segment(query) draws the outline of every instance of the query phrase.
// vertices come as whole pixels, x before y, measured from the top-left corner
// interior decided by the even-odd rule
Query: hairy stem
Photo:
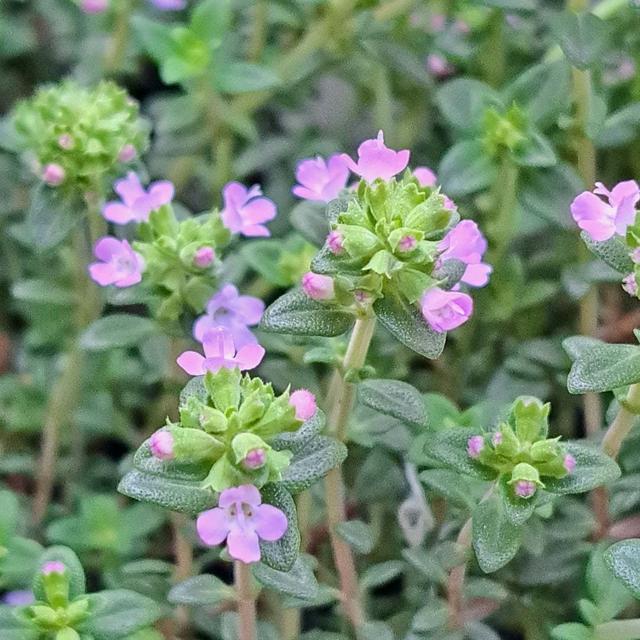
[[[620,451],[623,442],[634,425],[638,417],[636,411],[640,410],[640,382],[630,386],[626,400],[625,405],[621,406],[614,420],[606,432],[602,442],[602,450],[611,458],[616,459]]]
[[[448,619],[448,624],[451,629],[456,629],[461,628],[464,622],[462,618],[463,608],[463,592],[466,573],[466,562],[465,560],[451,570],[447,581]],[[471,545],[472,539],[472,520],[470,517],[461,529],[456,540],[456,544],[458,549],[461,554],[465,554]]]
[[[234,566],[234,576],[237,602],[238,618],[238,640],[257,640],[256,612],[256,607],[255,596],[252,584],[252,578],[249,565],[239,561],[235,561]]]
[[[348,619],[354,628],[358,629],[366,621],[359,588],[355,562],[350,546],[337,535],[336,527],[347,518],[346,510],[345,490],[341,467],[331,469],[325,479],[325,491],[329,531],[335,564],[340,578],[341,601]],[[357,319],[351,335],[343,363],[342,371],[336,371],[330,387],[330,396],[331,404],[328,422],[330,433],[342,441],[346,440],[349,413],[352,407],[355,389],[354,385],[345,380],[346,371],[363,367],[375,327],[375,317],[366,317]]]

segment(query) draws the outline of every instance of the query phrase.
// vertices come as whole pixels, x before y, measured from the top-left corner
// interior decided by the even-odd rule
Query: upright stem
[[[633,411],[640,411],[640,382],[630,386],[625,405],[621,406],[614,420],[606,432],[602,442],[602,450],[613,459],[616,459],[619,453],[623,442],[636,422],[639,415]]]
[[[238,613],[238,640],[257,640],[256,611],[256,605],[249,565],[239,561],[235,561],[234,566],[234,575]]]
[[[461,628],[464,622],[462,618],[463,604],[463,596],[464,584],[466,573],[466,561],[464,561],[452,569],[449,575],[447,585],[447,593],[449,616],[449,626],[452,630]],[[457,538],[456,542],[459,552],[464,553],[470,548],[472,540],[472,520],[470,517],[461,529]]]
[[[360,593],[355,562],[350,546],[337,534],[336,527],[347,519],[344,483],[341,468],[337,467],[331,470],[325,478],[325,490],[329,531],[335,563],[340,579],[341,600],[347,616],[353,627],[357,629],[365,622],[365,616]],[[352,407],[355,390],[355,386],[344,379],[347,370],[360,368],[365,365],[366,357],[375,327],[375,318],[367,317],[356,320],[343,363],[342,371],[336,371],[330,386],[330,399],[332,403],[329,412],[328,424],[330,433],[342,441],[346,440],[349,413]]]
[[[125,0],[118,5],[116,13],[114,29],[112,38],[108,46],[104,64],[106,73],[111,73],[118,71],[122,64],[125,55],[130,29],[131,11],[133,3],[129,0]]]
[[[496,213],[489,227],[493,244],[492,250],[494,263],[498,263],[506,253],[514,231],[514,216],[517,200],[517,186],[519,175],[519,169],[505,150],[500,160],[499,171],[493,189],[493,200],[496,207]]]

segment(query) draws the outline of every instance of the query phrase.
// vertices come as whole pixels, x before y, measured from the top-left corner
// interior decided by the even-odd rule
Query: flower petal
[[[196,529],[201,540],[206,544],[212,546],[221,544],[226,538],[230,529],[229,517],[225,509],[221,508],[214,508],[200,514],[196,522]]]
[[[134,213],[127,205],[114,201],[106,204],[103,209],[102,214],[105,219],[116,224],[126,224],[135,219]]]
[[[200,353],[193,351],[186,351],[179,356],[176,361],[179,366],[188,374],[193,376],[202,375],[206,372],[205,365],[205,358]]]
[[[235,360],[241,370],[248,370],[253,369],[259,365],[265,354],[265,350],[260,344],[247,344],[240,348],[235,358]]]
[[[236,503],[244,503],[254,507],[260,505],[262,499],[259,491],[254,485],[248,484],[247,484],[227,489],[222,492],[219,498],[218,505],[223,508],[227,508]]]
[[[269,541],[275,541],[280,539],[285,533],[288,527],[288,522],[284,513],[279,509],[271,505],[266,504],[262,504],[255,508],[252,520],[255,530],[260,538]]]
[[[227,549],[230,556],[245,563],[250,563],[259,561],[261,556],[260,551],[258,535],[253,531],[249,529],[235,529],[228,534],[227,541]]]

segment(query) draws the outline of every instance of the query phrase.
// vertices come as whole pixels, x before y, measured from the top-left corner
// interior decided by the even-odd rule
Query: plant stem
[[[466,573],[466,567],[467,563],[464,561],[452,569],[449,575],[447,585],[447,595],[449,615],[448,624],[451,629],[458,629],[462,627],[464,621],[462,620],[463,602],[463,592]],[[472,537],[472,520],[470,517],[465,523],[461,529],[456,540],[456,545],[461,554],[466,554],[467,550],[471,547]]]
[[[252,23],[252,30],[248,48],[248,59],[254,62],[258,62],[261,59],[266,41],[267,31],[268,9],[268,5],[266,0],[257,0],[253,6]]]
[[[106,73],[112,73],[119,70],[123,61],[129,36],[131,13],[133,3],[129,0],[123,0],[118,6],[116,13],[114,32],[111,40],[108,46],[105,58],[104,65]]]
[[[235,561],[234,566],[234,575],[238,613],[238,640],[257,640],[256,607],[255,597],[252,584],[252,578],[249,565],[239,561]]]
[[[595,640],[635,640],[640,637],[640,619],[629,619],[625,620],[616,620],[600,624],[595,627]]]
[[[630,406],[633,410],[640,409],[640,382],[630,386],[625,405],[621,406],[614,420],[606,432],[602,442],[602,450],[611,458],[616,459],[620,451],[623,442],[636,422],[638,415],[626,406]]]
[[[358,583],[358,578],[351,547],[337,534],[336,527],[347,519],[344,483],[341,468],[337,467],[331,470],[325,478],[325,494],[329,531],[334,558],[334,562],[340,578],[341,601],[350,622],[356,630],[365,622],[365,616]],[[355,390],[354,385],[345,381],[345,375],[348,370],[364,367],[368,350],[375,327],[375,317],[365,317],[357,320],[353,329],[344,359],[342,371],[335,371],[330,387],[331,406],[328,420],[329,432],[341,441],[346,441],[348,418],[353,402]]]
[[[510,157],[509,153],[505,151],[500,159],[499,169],[493,189],[493,200],[497,210],[496,215],[489,226],[493,243],[492,252],[493,256],[492,261],[497,264],[503,258],[506,253],[514,231],[514,215],[517,199],[517,186],[519,175],[519,168]]]

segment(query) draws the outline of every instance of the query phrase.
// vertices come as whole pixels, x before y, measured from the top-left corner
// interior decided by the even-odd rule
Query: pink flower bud
[[[45,166],[42,174],[42,178],[44,182],[50,186],[59,186],[64,180],[65,176],[65,172],[64,168],[60,165],[55,163],[50,163]]]
[[[636,277],[634,271],[623,278],[622,285],[623,290],[632,296],[636,296],[638,292],[638,287]]]
[[[121,149],[118,156],[118,160],[123,163],[128,163],[132,161],[137,155],[137,151],[135,147],[131,144],[126,144]]]
[[[314,300],[329,300],[333,299],[335,295],[333,279],[331,277],[311,272],[307,272],[302,278],[302,287],[307,296],[308,296]]]
[[[290,395],[289,402],[295,409],[295,415],[298,420],[305,421],[309,419],[316,413],[317,407],[316,400],[314,394],[305,389],[300,389],[295,391]]]
[[[427,58],[427,69],[431,75],[437,78],[443,78],[452,74],[455,70],[453,66],[442,56],[434,53],[429,55]]]
[[[59,147],[65,150],[71,150],[75,146],[75,142],[73,138],[70,134],[61,134],[58,139],[58,143]]]
[[[151,436],[149,445],[153,456],[161,460],[170,460],[174,458],[174,437],[167,431],[157,431]]]
[[[204,246],[197,250],[194,256],[194,263],[197,267],[202,268],[206,268],[211,265],[215,258],[215,253],[213,248],[209,246]]]
[[[49,561],[44,564],[41,568],[41,573],[46,576],[47,576],[53,573],[63,574],[66,570],[65,564],[60,561]]]
[[[91,14],[96,14],[104,12],[108,8],[109,0],[81,0],[80,4],[80,8],[86,13]]]
[[[535,493],[537,488],[535,482],[528,480],[520,480],[515,483],[515,487],[514,491],[517,496],[526,499],[531,498]]]
[[[484,447],[484,440],[483,436],[477,435],[469,438],[467,442],[467,452],[470,458],[478,458],[480,454]]]
[[[570,474],[574,472],[577,465],[576,459],[570,454],[566,454],[564,458],[563,465],[566,471]]]
[[[371,300],[372,296],[369,292],[362,290],[356,290],[354,293],[354,298],[358,304],[368,304]]]
[[[639,247],[631,251],[629,255],[631,259],[635,264],[639,264],[640,262],[640,247]]]
[[[415,237],[410,235],[406,235],[399,240],[398,246],[398,250],[402,252],[409,252],[414,250],[417,245],[417,241]]]
[[[497,446],[502,443],[503,437],[503,436],[501,432],[495,432],[492,436],[491,441],[493,445],[493,446]]]
[[[335,230],[329,233],[326,240],[329,250],[335,255],[339,255],[344,251],[343,242],[343,237],[341,233]]]
[[[266,461],[266,451],[262,448],[256,448],[248,452],[243,461],[244,467],[250,470],[254,470],[263,467]]]

